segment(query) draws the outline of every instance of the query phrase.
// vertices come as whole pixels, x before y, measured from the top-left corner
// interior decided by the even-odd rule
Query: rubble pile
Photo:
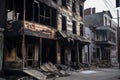
[[[47,75],[47,78],[54,77],[65,76],[70,75],[65,71],[65,67],[64,69],[62,65],[61,69],[57,69],[57,67],[50,62],[46,63],[44,63],[44,64],[40,66],[40,69],[43,74]]]
[[[90,65],[86,63],[78,63],[80,64],[72,65],[71,66],[72,68],[76,70],[79,69],[83,70],[90,69]]]

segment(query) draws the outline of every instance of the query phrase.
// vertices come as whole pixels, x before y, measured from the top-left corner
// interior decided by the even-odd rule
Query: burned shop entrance
[[[42,61],[41,59],[42,63],[51,62],[55,64],[56,62],[56,41],[51,39],[42,39],[42,55],[41,53]]]

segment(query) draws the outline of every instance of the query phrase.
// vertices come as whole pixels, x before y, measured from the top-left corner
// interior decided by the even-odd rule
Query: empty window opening
[[[76,34],[76,21],[72,21],[73,25],[73,33]]]
[[[33,2],[33,0],[26,0],[25,15],[25,20],[38,22],[39,23],[50,26],[56,28],[57,28],[57,10],[49,6],[48,6],[45,4],[38,1]],[[19,20],[23,20],[23,15],[24,11],[23,13],[24,9],[23,0],[22,1],[20,0],[8,0],[7,3],[8,18],[10,18],[7,20],[13,20],[11,21]]]
[[[39,5],[37,3],[33,3],[33,19],[32,17],[33,21],[38,22],[40,22],[40,17],[38,17],[40,12],[39,13],[40,9],[39,11]]]
[[[84,6],[80,5],[80,16],[83,17],[83,7]]]
[[[62,16],[62,30],[66,31],[67,29],[66,18],[65,16]]]
[[[40,23],[46,25],[48,25],[55,28],[57,27],[57,10],[54,9],[42,3],[40,3],[40,16],[39,14],[40,18]]]
[[[76,12],[76,1],[74,0],[72,2],[72,11],[75,12]]]
[[[23,1],[19,0],[7,0],[7,9],[8,13],[7,20],[9,20],[13,21],[19,19],[21,19],[19,20],[23,19]]]
[[[84,34],[83,28],[83,24],[80,24],[80,35],[83,36]]]
[[[67,7],[67,0],[62,0],[62,6]]]
[[[107,26],[107,18],[105,16],[105,26]]]

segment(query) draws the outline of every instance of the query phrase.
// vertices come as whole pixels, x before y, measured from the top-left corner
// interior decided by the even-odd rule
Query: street
[[[51,79],[48,80],[120,80],[120,70],[116,68],[109,68],[107,69],[100,69],[88,70],[75,72],[71,72],[70,76],[57,78]]]

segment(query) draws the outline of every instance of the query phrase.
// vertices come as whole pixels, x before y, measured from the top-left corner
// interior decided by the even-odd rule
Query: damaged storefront
[[[81,36],[81,37],[78,36],[72,33],[63,31],[58,31],[58,37],[59,35],[58,40],[60,44],[61,50],[60,48],[61,52],[61,56],[60,54],[61,60],[60,59],[61,63],[62,64],[63,64],[71,66],[75,65],[79,65],[79,63],[88,63],[86,61],[86,57],[87,57],[86,55],[84,60],[83,56],[85,53],[84,54],[85,45],[89,45],[90,41],[87,39]]]
[[[84,0],[80,1],[74,0],[73,2],[72,0],[63,2],[65,1],[64,0],[58,1],[54,1],[56,0],[46,2],[45,0],[8,0],[7,3],[7,22],[5,40],[5,49],[4,62],[4,66],[5,70],[19,70],[33,76],[32,72],[33,73],[34,73],[34,78],[37,74],[34,71],[38,71],[39,74],[42,74],[40,68],[43,70],[43,71],[47,71],[42,66],[46,65],[46,68],[50,68],[48,66],[52,65],[53,66],[52,64],[61,64],[69,66],[76,65],[80,64],[85,62],[83,57],[84,55],[84,46],[89,44],[89,41],[84,36],[83,24],[84,24],[82,20],[83,16],[83,6]],[[38,68],[40,69],[38,70],[35,69],[39,69]],[[77,3],[82,3],[80,4]]]
[[[11,67],[14,67],[18,68],[22,68],[22,64],[23,60],[21,59],[25,59],[24,62],[24,67],[33,67],[38,66],[39,63],[39,66],[42,62],[46,62],[50,57],[48,58],[47,54],[48,55],[50,55],[46,52],[43,51],[49,51],[51,53],[55,54],[55,49],[56,48],[52,47],[54,49],[49,49],[52,51],[46,50],[50,48],[50,44],[45,43],[48,42],[54,45],[55,45],[54,41],[56,42],[54,37],[55,31],[54,29],[50,29],[44,26],[44,28],[42,28],[43,26],[42,27],[39,25],[38,24],[26,21],[25,22],[25,28],[24,32],[25,36],[25,47],[24,45],[25,50],[25,54],[23,54],[22,49],[23,46],[22,41],[22,32],[19,32],[19,30],[19,29],[23,27],[23,23],[18,21],[17,22],[13,22],[13,24],[11,25],[15,25],[10,27],[14,28],[13,29],[17,27],[18,30],[16,30],[17,33],[14,32],[16,31],[10,31],[10,33],[12,33],[7,35],[6,48],[6,56],[5,54],[6,67],[10,67],[10,66],[7,65],[11,65]],[[43,55],[39,55],[41,54],[43,53]],[[16,65],[14,64],[17,63]],[[43,30],[44,29],[44,32]],[[13,63],[13,66],[12,65]]]
[[[55,59],[56,55],[56,41],[55,34],[56,30],[53,28],[56,28],[57,24],[56,26],[57,21],[55,15],[57,15],[57,10],[56,10],[53,8],[48,6],[43,3],[37,1],[31,0],[26,0],[25,2],[20,0],[15,0],[17,1],[11,0],[13,1],[8,0],[7,3],[8,3],[7,10],[8,11],[7,16],[8,16],[7,21],[8,19],[7,24],[6,39],[5,52],[6,50],[5,59],[6,64],[5,62],[6,67],[11,67],[6,65],[10,65],[14,68],[15,66],[20,68],[25,67],[32,67],[41,65],[41,64],[50,60],[51,62],[56,63]],[[24,5],[21,4],[25,3],[24,4]],[[54,16],[54,17],[52,16],[53,14]],[[42,24],[39,24],[40,23]],[[45,26],[46,25],[48,26]],[[50,27],[51,26],[53,27]],[[51,47],[52,46],[54,47]],[[51,54],[53,55],[50,55]]]

